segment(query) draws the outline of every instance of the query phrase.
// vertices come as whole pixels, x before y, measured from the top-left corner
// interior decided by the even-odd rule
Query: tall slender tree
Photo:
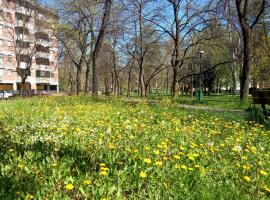
[[[235,0],[239,22],[240,23],[243,43],[243,64],[241,72],[240,96],[241,100],[245,100],[248,98],[249,90],[250,68],[250,44],[251,34],[255,27],[259,22],[262,17],[266,7],[266,0],[250,1],[252,0]]]
[[[104,4],[104,10],[103,14],[102,23],[99,31],[92,56],[93,65],[92,82],[92,93],[96,95],[98,95],[99,87],[99,78],[98,80],[99,65],[98,61],[100,54],[102,45],[106,32],[107,27],[109,22],[110,12],[112,4],[112,0],[106,0]]]

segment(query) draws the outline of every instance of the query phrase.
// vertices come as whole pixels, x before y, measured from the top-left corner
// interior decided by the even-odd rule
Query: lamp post
[[[199,57],[200,61],[199,60],[200,64],[199,62],[200,67],[200,71],[199,84],[199,89],[197,94],[197,98],[198,100],[202,100],[203,98],[202,82],[202,56],[204,53],[204,51],[200,51],[199,53]]]

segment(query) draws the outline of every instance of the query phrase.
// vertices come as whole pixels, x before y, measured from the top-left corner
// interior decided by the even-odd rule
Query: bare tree
[[[10,7],[6,1],[2,3],[6,6],[4,7],[10,11],[7,13],[2,12],[2,17],[8,24],[6,26],[9,37],[13,44],[12,47],[15,55],[16,61],[16,72],[21,78],[21,83],[20,90],[21,96],[26,88],[26,81],[29,76],[31,76],[31,72],[33,61],[35,57],[37,52],[42,48],[40,45],[37,45],[36,34],[31,34],[29,29],[32,27],[32,23],[36,16],[37,10],[35,4],[30,4],[25,1],[19,2],[21,1],[16,1],[12,9],[19,10],[25,11],[24,14],[17,13],[16,16],[11,15],[12,12]]]
[[[90,31],[87,25],[87,21],[86,20],[87,18],[80,13],[75,13],[74,19],[67,25],[69,26],[61,26],[59,30],[60,30],[61,38],[60,38],[62,45],[63,43],[64,50],[69,57],[73,64],[76,68],[77,69],[76,82],[77,85],[76,90],[77,96],[81,90],[81,77],[83,64],[85,64],[87,53],[89,46],[88,38],[90,34]]]

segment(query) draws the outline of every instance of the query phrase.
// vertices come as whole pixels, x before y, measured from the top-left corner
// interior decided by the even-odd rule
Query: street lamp
[[[199,62],[200,67],[200,71],[199,84],[199,89],[197,93],[197,98],[198,100],[202,100],[203,98],[202,82],[202,56],[204,53],[204,51],[200,51],[199,53],[199,57],[200,61],[199,60],[200,64]]]

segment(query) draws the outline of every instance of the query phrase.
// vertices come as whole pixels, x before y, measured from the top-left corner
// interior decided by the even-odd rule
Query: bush
[[[263,109],[260,107],[258,107],[254,106],[256,107],[251,107],[247,109],[248,113],[247,117],[245,118],[249,121],[255,122],[266,126],[266,127],[270,128],[270,122],[269,117],[265,116],[264,113]]]

